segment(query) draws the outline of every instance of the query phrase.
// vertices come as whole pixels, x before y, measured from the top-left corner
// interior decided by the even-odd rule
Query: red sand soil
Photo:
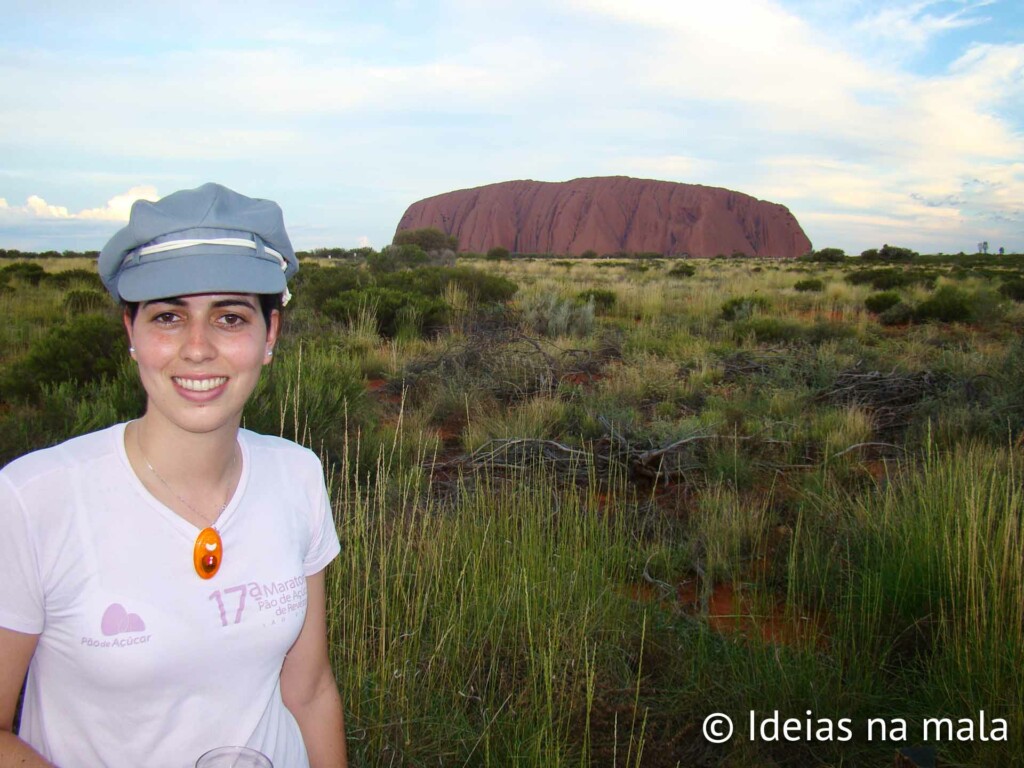
[[[719,634],[747,638],[758,638],[764,642],[792,646],[813,646],[823,642],[824,636],[821,621],[814,616],[795,616],[779,603],[756,599],[730,583],[720,583],[715,586],[708,598],[707,614],[702,616],[700,587],[697,579],[690,579],[677,586],[676,596],[679,607],[685,614],[704,619],[710,628]],[[655,602],[665,598],[665,591],[650,583],[634,583],[626,586],[624,592],[631,600],[644,603]]]
[[[370,378],[366,380],[366,388],[370,393],[377,394],[381,401],[396,404],[401,404],[403,396],[399,393],[387,393],[386,388],[388,383],[387,379],[381,378]]]
[[[461,440],[462,432],[462,425],[455,423],[445,423],[435,428],[435,431],[439,439],[444,443],[457,442]]]
[[[708,611],[705,618],[712,629],[722,634],[757,637],[766,642],[789,645],[814,644],[821,636],[820,626],[812,617],[792,616],[781,604],[756,601],[730,583],[720,583],[715,585],[708,600]],[[687,614],[700,612],[701,597],[697,580],[693,579],[685,582],[678,587],[678,600]]]
[[[576,372],[572,372],[566,374],[561,377],[561,381],[577,385],[585,385],[592,384],[606,377],[602,374],[598,373]]]
[[[888,476],[888,470],[885,460],[871,460],[862,463],[863,470],[868,474],[877,482],[881,482],[887,480]]]

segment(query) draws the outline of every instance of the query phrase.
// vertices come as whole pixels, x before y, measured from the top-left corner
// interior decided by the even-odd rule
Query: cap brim
[[[252,254],[221,253],[214,256],[206,254],[193,254],[147,261],[125,267],[117,279],[117,292],[123,301],[147,301],[178,296],[208,293],[236,293],[275,294],[282,293],[286,287],[286,278],[278,262],[254,258]]]

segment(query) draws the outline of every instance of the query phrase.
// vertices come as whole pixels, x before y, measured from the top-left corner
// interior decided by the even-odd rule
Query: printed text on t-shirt
[[[222,627],[240,623],[248,603],[250,606],[254,601],[258,611],[271,611],[273,615],[282,616],[304,610],[306,603],[306,583],[304,577],[298,576],[284,581],[262,583],[254,581],[213,591],[208,599],[216,604]]]

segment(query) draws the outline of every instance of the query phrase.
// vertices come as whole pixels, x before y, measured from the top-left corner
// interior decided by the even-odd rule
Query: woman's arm
[[[19,696],[27,668],[36,648],[38,636],[0,628],[0,658],[3,662],[0,666],[0,768],[15,767],[22,768],[53,767],[27,744],[13,733],[13,723]]]
[[[311,768],[346,768],[347,762],[342,703],[328,656],[326,625],[326,604],[324,571],[307,578],[307,605],[305,622],[298,638],[286,657],[281,674],[281,684],[283,700],[298,722],[310,760]]]

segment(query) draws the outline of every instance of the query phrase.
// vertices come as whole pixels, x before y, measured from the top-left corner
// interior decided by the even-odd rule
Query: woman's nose
[[[199,322],[194,322],[189,325],[186,339],[182,349],[182,357],[193,362],[210,359],[216,355],[216,348],[213,344],[209,334],[213,331],[205,323]]]

